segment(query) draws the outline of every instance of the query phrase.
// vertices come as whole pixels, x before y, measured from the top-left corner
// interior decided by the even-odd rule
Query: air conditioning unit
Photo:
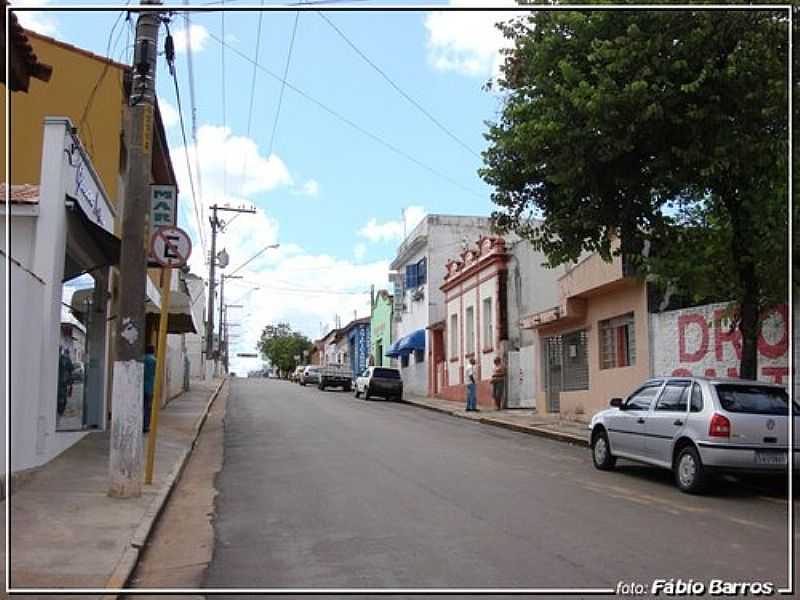
[[[417,301],[423,300],[424,298],[424,288],[422,287],[418,287],[417,289],[413,290],[411,294],[412,300]]]

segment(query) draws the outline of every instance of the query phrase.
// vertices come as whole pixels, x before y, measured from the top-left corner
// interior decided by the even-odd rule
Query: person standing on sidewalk
[[[149,432],[150,426],[150,419],[152,407],[157,361],[155,355],[155,349],[153,345],[147,345],[144,360],[144,401],[143,406],[144,410],[143,429],[144,433]]]
[[[500,355],[494,358],[494,370],[491,378],[492,386],[492,393],[496,408],[498,411],[505,408],[505,395],[504,397],[505,387],[506,370]]]
[[[466,411],[477,411],[476,382],[475,366],[476,362],[474,357],[469,359],[469,362],[465,370],[465,378],[467,385],[467,396]]]

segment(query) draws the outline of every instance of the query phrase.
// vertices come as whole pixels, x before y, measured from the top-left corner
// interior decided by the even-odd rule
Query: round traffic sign
[[[153,234],[151,240],[151,252],[154,259],[162,266],[171,268],[183,266],[187,261],[191,253],[192,246],[191,241],[187,233],[181,229],[176,227],[167,226],[157,229]]]

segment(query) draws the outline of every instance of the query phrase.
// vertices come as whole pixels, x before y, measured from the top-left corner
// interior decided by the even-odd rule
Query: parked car
[[[320,380],[320,367],[315,365],[306,366],[300,378],[300,385],[304,386],[308,384],[319,384]]]
[[[370,366],[366,369],[356,378],[354,394],[357,399],[363,392],[365,401],[374,396],[378,396],[392,400],[401,400],[403,392],[403,383],[399,369],[394,368]]]
[[[352,389],[353,377],[352,370],[341,365],[335,364],[330,364],[320,368],[320,380],[317,387],[321,390],[331,387],[340,387],[348,392]]]
[[[290,375],[290,377],[289,377],[291,381],[299,383],[301,374],[305,368],[305,365],[298,365],[295,369]]]
[[[700,491],[707,485],[710,473],[722,471],[780,472],[788,467],[788,428],[789,396],[783,386],[746,380],[697,377],[667,377],[648,380],[625,399],[615,398],[611,400],[611,408],[595,414],[590,423],[592,456],[595,467],[602,470],[613,469],[618,458],[625,458],[673,470],[676,485],[684,492],[693,493]],[[800,406],[795,399],[793,403],[795,468],[800,466]]]

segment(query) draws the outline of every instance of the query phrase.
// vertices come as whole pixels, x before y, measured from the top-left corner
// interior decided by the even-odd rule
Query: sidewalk
[[[439,412],[495,426],[585,446],[589,446],[589,433],[587,424],[561,419],[556,416],[542,415],[531,409],[510,409],[499,411],[492,409],[481,408],[479,412],[465,412],[464,403],[455,402],[437,398],[419,396],[406,393],[403,400],[404,402]]]
[[[135,565],[140,551],[191,451],[210,402],[222,387],[222,379],[211,381],[193,380],[191,390],[172,400],[160,413],[153,485],[144,486],[142,497],[122,500],[108,497],[109,432],[92,433],[37,471],[20,489],[5,501],[10,502],[11,588],[122,588]]]

